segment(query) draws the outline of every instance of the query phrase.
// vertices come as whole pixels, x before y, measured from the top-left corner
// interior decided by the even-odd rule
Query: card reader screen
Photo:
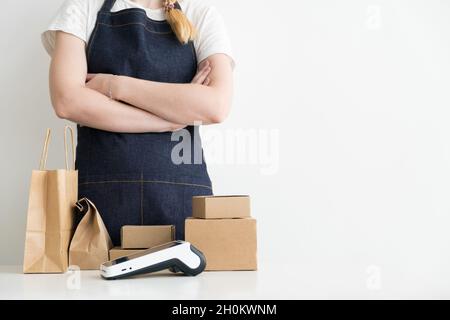
[[[128,256],[116,259],[117,260],[110,261],[104,264],[107,267],[129,261],[130,260],[144,256],[148,254],[171,248],[172,247],[177,246],[183,244],[183,242],[173,241],[172,242],[151,248],[142,252],[138,253]]]

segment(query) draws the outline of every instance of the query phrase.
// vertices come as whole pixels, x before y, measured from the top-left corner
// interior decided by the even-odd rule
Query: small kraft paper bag
[[[50,170],[45,170],[51,132],[48,128],[41,157],[39,170],[33,170],[31,177],[26,229],[23,272],[28,273],[63,273],[67,271],[68,265],[68,250],[73,231],[74,215],[73,210],[78,197],[78,171],[69,168],[68,157],[67,132],[68,128],[71,134],[73,169],[75,164],[75,152],[73,130],[69,125],[64,127],[64,138],[66,169]]]
[[[78,213],[84,215],[76,228],[76,230],[70,245],[69,256],[69,262],[71,266],[78,266],[82,270],[98,270],[101,264],[109,260],[109,250],[114,246],[108,232],[104,224],[100,214],[93,202],[86,198],[81,198],[76,204]]]

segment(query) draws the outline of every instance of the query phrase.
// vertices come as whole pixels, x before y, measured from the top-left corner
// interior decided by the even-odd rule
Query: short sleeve
[[[196,26],[198,34],[197,35],[197,39],[193,42],[196,48],[198,60],[200,62],[212,55],[220,53],[228,55],[231,59],[234,67],[235,62],[232,50],[232,47],[224,20],[222,16],[214,6],[209,6],[204,11],[197,21]]]
[[[55,45],[55,39],[56,31],[62,31],[73,35],[86,42],[88,38],[88,0],[65,0],[45,32],[40,36],[44,47],[49,54],[52,55]]]

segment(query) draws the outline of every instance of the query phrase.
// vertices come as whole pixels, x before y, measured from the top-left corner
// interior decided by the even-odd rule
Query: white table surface
[[[78,273],[29,275],[21,274],[21,266],[0,266],[0,299],[177,299],[329,299],[360,299],[423,298],[443,298],[448,297],[449,290],[446,284],[439,288],[435,286],[426,288],[420,284],[409,282],[397,282],[395,286],[384,288],[370,288],[363,279],[343,270],[339,271],[340,277],[336,277],[336,273],[323,272],[312,265],[298,268],[292,265],[268,263],[260,263],[259,271],[249,272],[205,272],[196,277],[188,277],[166,273],[162,273],[138,277],[131,279],[107,281],[102,279],[97,271],[82,271]]]

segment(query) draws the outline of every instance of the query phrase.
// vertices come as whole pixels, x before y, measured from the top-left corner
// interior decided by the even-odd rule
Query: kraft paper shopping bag
[[[98,270],[101,264],[109,260],[109,251],[113,246],[112,241],[104,224],[100,214],[93,202],[86,198],[82,198],[76,204],[78,213],[84,215],[77,227],[70,245],[69,256],[69,264],[77,266],[82,270]]]
[[[41,157],[39,170],[32,170],[28,207],[23,270],[24,273],[62,273],[67,271],[68,265],[68,251],[71,238],[73,234],[74,207],[78,197],[78,172],[74,170],[75,156],[73,129],[69,126],[64,127],[64,138],[66,169],[50,170],[45,170],[51,132],[48,128]],[[71,137],[73,167],[69,169],[67,134],[68,129]]]

